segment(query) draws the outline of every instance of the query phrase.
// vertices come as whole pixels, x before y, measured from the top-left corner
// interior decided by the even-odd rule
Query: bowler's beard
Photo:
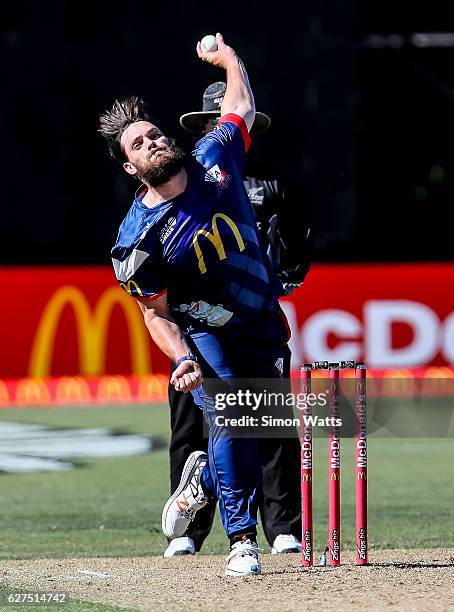
[[[137,175],[140,180],[151,186],[158,186],[166,182],[172,177],[180,171],[184,164],[186,158],[186,154],[180,147],[176,145],[175,140],[171,139],[169,144],[157,149],[161,152],[156,156],[154,156],[141,167],[137,169]]]

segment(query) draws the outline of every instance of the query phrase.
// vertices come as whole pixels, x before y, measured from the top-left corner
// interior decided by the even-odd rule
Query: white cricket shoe
[[[200,451],[196,451],[190,454],[184,466],[182,476],[178,487],[174,493],[165,504],[162,514],[162,530],[165,536],[170,539],[179,538],[184,535],[190,523],[199,509],[206,505],[208,499],[203,490],[201,484],[201,478],[203,470],[208,460],[207,453]]]
[[[259,558],[259,554],[260,550],[257,544],[248,539],[237,542],[232,546],[230,554],[226,557],[227,565],[225,573],[226,576],[244,576],[257,575],[261,573],[261,564]]]
[[[192,539],[188,537],[179,537],[170,541],[168,546],[163,555],[165,557],[170,557],[188,555],[195,555],[195,547],[194,543]]]
[[[275,539],[271,550],[271,554],[302,553],[302,547],[301,543],[295,536],[288,534],[279,534]]]

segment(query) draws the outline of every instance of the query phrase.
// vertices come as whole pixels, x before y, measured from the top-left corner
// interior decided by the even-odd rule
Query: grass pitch
[[[136,557],[162,554],[166,544],[160,528],[161,509],[169,493],[167,449],[145,455],[87,460],[84,465],[69,472],[22,474],[0,474],[0,559],[84,557]],[[371,548],[448,548],[454,546],[454,491],[452,487],[452,467],[454,463],[454,445],[451,439],[425,439],[369,438],[369,543]],[[105,427],[167,438],[169,434],[168,406],[107,406],[42,409],[0,409],[0,420],[80,428]],[[314,502],[315,552],[321,552],[327,539],[327,440],[316,439],[314,465]],[[353,440],[342,440],[342,549],[354,550],[354,483]],[[207,553],[226,553],[227,543],[218,517],[202,552]],[[260,536],[260,543],[266,549],[264,537]]]

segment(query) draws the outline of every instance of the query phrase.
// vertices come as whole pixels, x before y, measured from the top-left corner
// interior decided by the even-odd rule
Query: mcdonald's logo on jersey
[[[130,295],[133,297],[143,297],[143,293],[138,285],[135,281],[131,280],[130,280],[126,282],[120,282],[120,286]]]
[[[245,244],[237,226],[233,220],[228,216],[222,213],[215,213],[212,218],[212,231],[200,229],[195,232],[193,238],[193,244],[198,262],[198,266],[201,274],[205,274],[207,270],[201,248],[199,244],[200,237],[206,238],[215,248],[219,258],[219,260],[223,260],[227,257],[222,239],[218,227],[218,219],[223,220],[231,230],[236,240],[238,247],[240,253],[245,249]]]

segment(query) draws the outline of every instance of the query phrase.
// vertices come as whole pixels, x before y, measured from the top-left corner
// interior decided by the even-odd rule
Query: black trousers
[[[293,534],[297,539],[301,538],[300,457],[300,444],[298,437],[278,439],[266,438],[259,439],[263,472],[263,490],[259,508],[266,539],[271,546],[278,534]],[[203,411],[194,402],[191,393],[185,394],[178,392],[169,383],[169,400],[171,412],[170,467],[171,491],[173,493],[179,484],[184,464],[190,453],[197,450],[207,450],[208,439],[203,435]],[[203,508],[197,512],[187,531],[187,535],[193,539],[198,552],[211,529],[216,507],[216,500],[212,500]],[[290,350],[284,364],[284,377],[290,377]]]

